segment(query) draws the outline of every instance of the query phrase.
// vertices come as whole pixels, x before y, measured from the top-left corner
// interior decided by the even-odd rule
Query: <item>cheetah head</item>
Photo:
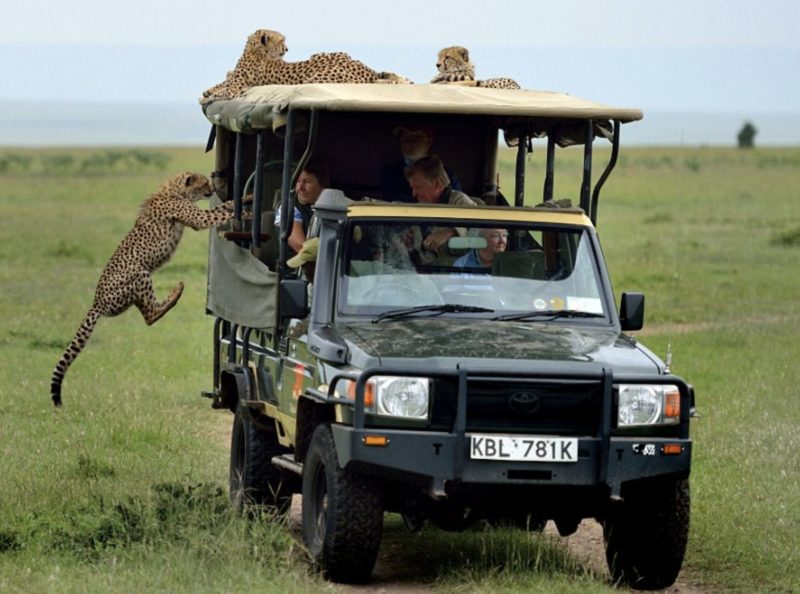
[[[204,175],[194,172],[188,171],[176,175],[168,181],[168,185],[172,186],[179,194],[189,200],[196,201],[209,197],[214,193],[214,189],[210,180]]]
[[[285,41],[285,36],[279,32],[263,29],[259,29],[250,35],[246,44],[245,53],[271,59],[280,59],[288,50]]]
[[[436,64],[437,70],[441,73],[464,69],[469,63],[469,53],[467,49],[461,46],[450,46],[439,51]]]

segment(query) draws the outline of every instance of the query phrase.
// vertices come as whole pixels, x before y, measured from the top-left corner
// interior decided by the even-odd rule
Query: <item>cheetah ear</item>
[[[267,46],[268,42],[268,37],[266,34],[262,34],[260,41],[263,46]]]
[[[465,62],[469,62],[469,53],[467,48],[462,47],[459,52]]]
[[[189,187],[193,182],[195,176],[193,175],[195,174],[188,174],[187,176],[186,174],[185,185],[187,187]]]

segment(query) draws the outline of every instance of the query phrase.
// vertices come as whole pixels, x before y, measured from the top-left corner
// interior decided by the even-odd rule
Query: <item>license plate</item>
[[[564,462],[573,463],[578,461],[578,438],[569,438],[534,436],[491,435],[470,435],[470,459],[518,461],[539,462]]]

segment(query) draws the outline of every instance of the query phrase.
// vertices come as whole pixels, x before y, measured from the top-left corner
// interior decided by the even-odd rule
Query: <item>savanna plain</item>
[[[204,314],[207,233],[187,231],[174,259],[153,276],[160,297],[182,280],[187,287],[179,303],[163,320],[148,328],[135,308],[115,319],[104,318],[65,379],[63,409],[54,410],[49,395],[50,373],[88,308],[102,267],[135,218],[137,207],[169,174],[186,169],[211,172],[212,159],[199,148],[0,150],[0,526],[0,592],[346,592],[311,572],[302,547],[287,522],[239,515],[229,506],[227,492],[229,412],[213,411],[200,393],[212,387],[211,319]],[[598,228],[616,293],[641,290],[647,297],[645,329],[635,335],[662,357],[671,349],[673,370],[695,386],[699,416],[693,423],[692,517],[688,550],[680,580],[700,592],[800,592],[800,345],[800,148],[635,148],[625,149],[601,196]],[[614,592],[605,575],[575,556],[562,538],[484,527],[453,535],[430,528],[407,533],[398,517],[387,516],[381,559],[390,559],[399,583],[442,592]],[[566,151],[555,196],[574,196],[580,175],[581,153]],[[515,155],[503,151],[500,172],[510,194]],[[526,202],[535,204],[543,182],[538,173],[529,178]]]

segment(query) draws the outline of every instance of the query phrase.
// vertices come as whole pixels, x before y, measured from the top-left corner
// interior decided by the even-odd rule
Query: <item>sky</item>
[[[672,0],[664,3],[641,0],[405,0],[397,3],[384,0],[296,0],[292,2],[235,0],[74,0],[70,2],[3,0],[0,38],[0,101],[159,102],[194,105],[203,90],[223,80],[226,71],[235,65],[248,34],[260,27],[280,31],[287,37],[289,61],[301,60],[318,51],[345,51],[377,70],[390,70],[424,83],[435,74],[436,51],[448,45],[468,46],[478,77],[511,76],[527,88],[559,91],[605,103],[660,112],[724,113],[744,119],[766,113],[800,113],[800,3],[796,0]]]

